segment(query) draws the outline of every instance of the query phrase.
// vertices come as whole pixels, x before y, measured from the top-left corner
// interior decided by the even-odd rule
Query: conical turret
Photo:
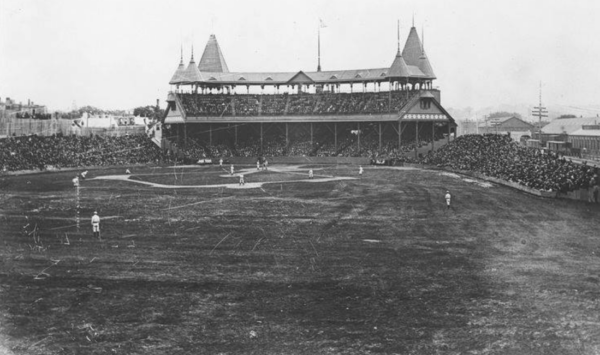
[[[426,77],[430,79],[434,79],[436,78],[430,63],[426,55],[424,47],[424,32],[422,35],[422,48],[421,55],[419,58],[418,66],[421,71]]]
[[[182,81],[184,72],[185,72],[185,66],[183,60],[183,52],[181,48],[181,56],[179,65],[168,84],[176,84]]]
[[[410,73],[407,65],[400,51],[398,51],[396,56],[390,68],[387,76],[390,77],[409,77]]]
[[[407,65],[418,66],[420,57],[422,53],[422,48],[416,28],[413,26],[410,30],[408,37],[403,50],[402,55]]]
[[[194,60],[193,51],[193,46],[192,48],[192,53],[190,63],[189,63],[187,68],[183,74],[183,80],[181,81],[188,83],[192,83],[196,82],[203,81],[203,78]]]
[[[223,55],[219,45],[214,34],[211,34],[207,43],[200,61],[198,67],[199,70],[203,72],[221,72],[228,73],[229,71]]]
[[[408,67],[402,55],[400,48],[400,23],[398,20],[398,47],[397,54],[390,68],[387,76],[395,78],[404,77],[408,77],[410,74]]]

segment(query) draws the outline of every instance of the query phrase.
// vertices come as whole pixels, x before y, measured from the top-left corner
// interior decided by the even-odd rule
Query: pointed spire
[[[397,23],[397,39],[398,53],[402,52],[401,51],[400,42],[400,20],[398,20]]]
[[[215,35],[211,34],[205,48],[199,63],[198,67],[200,71],[205,72],[221,72],[228,73],[229,71],[223,55],[220,48]]]
[[[430,63],[426,55],[424,47],[424,31],[422,27],[422,39],[421,52],[421,56],[419,57],[418,66],[421,71],[427,78],[434,79],[436,78]]]
[[[395,58],[388,72],[387,76],[393,78],[406,77],[410,76],[409,70],[407,65],[403,57],[402,58],[402,53],[400,49],[400,23],[398,19],[398,50]]]
[[[194,63],[194,52],[193,43],[191,46],[191,58],[190,63]]]
[[[422,25],[421,43],[422,48],[422,52],[425,53],[424,44],[424,26]]]

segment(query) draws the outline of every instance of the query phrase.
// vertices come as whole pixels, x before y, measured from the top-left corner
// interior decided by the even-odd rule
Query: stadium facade
[[[168,106],[164,117],[162,138],[168,141],[186,142],[189,136],[197,138],[205,145],[224,144],[234,146],[242,139],[254,139],[260,146],[261,152],[270,139],[280,139],[286,155],[293,155],[292,151],[285,151],[295,139],[306,139],[315,153],[327,143],[334,155],[348,145],[352,145],[354,154],[360,154],[369,146],[370,151],[402,146],[414,142],[415,147],[424,140],[433,142],[441,137],[456,135],[456,123],[449,113],[441,106],[441,91],[432,85],[436,77],[417,32],[413,25],[402,50],[398,40],[398,49],[389,67],[351,70],[321,70],[320,62],[317,71],[275,72],[231,72],[215,36],[211,34],[199,63],[195,62],[193,52],[189,63],[185,66],[182,53],[180,62],[169,83],[172,87],[167,99]]]

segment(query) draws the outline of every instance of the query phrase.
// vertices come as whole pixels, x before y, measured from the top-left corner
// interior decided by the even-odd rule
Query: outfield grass
[[[361,179],[355,166],[314,167],[315,176],[351,177],[355,180],[308,182],[306,171],[274,166],[267,171],[246,175],[246,182],[268,182],[256,188],[160,188],[123,180],[94,179],[103,175],[124,174],[124,169],[91,170],[79,191],[80,231],[76,229],[77,193],[71,182],[73,172],[0,177],[0,239],[0,353],[29,354],[550,354],[600,354],[600,273],[599,206],[574,201],[541,199],[502,187],[427,170],[367,167]],[[135,168],[128,179],[172,185],[238,183],[217,166],[192,168]],[[89,219],[96,209],[102,218],[102,241],[92,239]],[[447,188],[454,194],[452,209],[447,211],[443,197]],[[39,239],[27,233],[37,224]]]

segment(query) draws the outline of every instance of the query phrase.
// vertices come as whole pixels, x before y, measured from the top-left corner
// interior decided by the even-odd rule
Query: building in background
[[[489,119],[479,125],[478,130],[479,134],[487,134],[485,133],[510,135],[513,140],[518,141],[524,136],[532,137],[531,136],[534,130],[534,125],[521,119],[516,116],[507,116],[503,117],[498,117]]]

